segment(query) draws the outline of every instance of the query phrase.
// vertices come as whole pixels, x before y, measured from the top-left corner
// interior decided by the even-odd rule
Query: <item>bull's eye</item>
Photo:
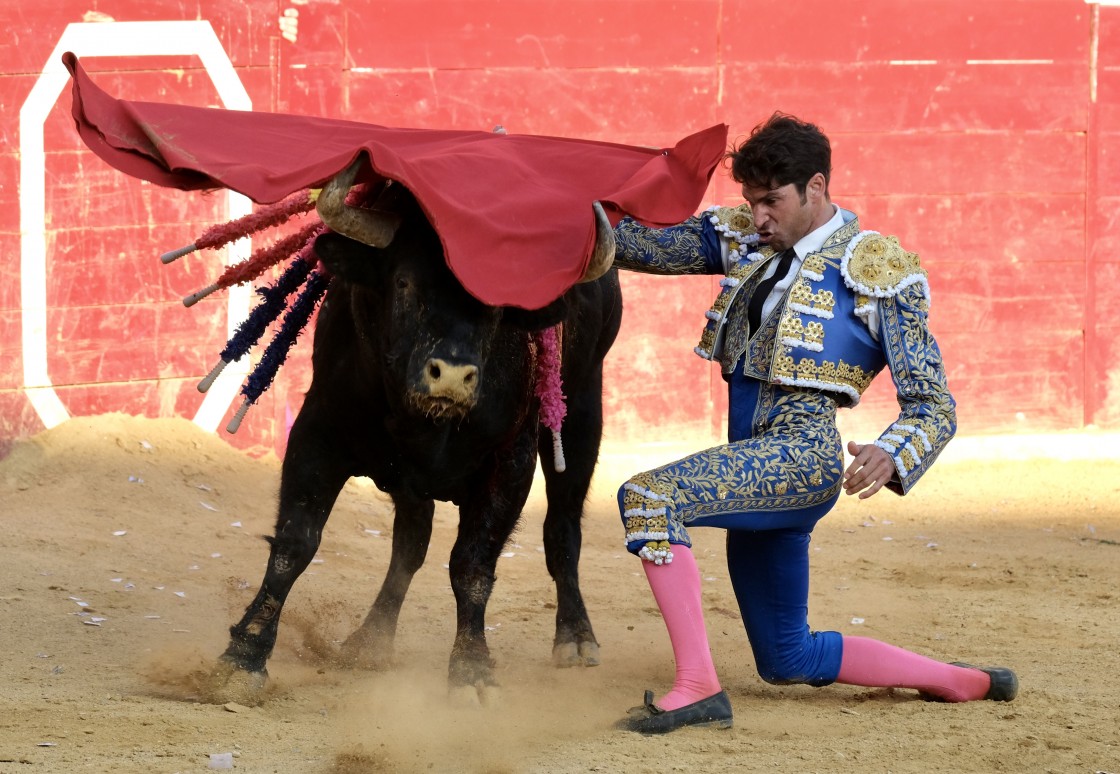
[[[398,277],[396,281],[396,287],[400,290],[404,290],[408,289],[410,285],[409,280],[405,277]]]

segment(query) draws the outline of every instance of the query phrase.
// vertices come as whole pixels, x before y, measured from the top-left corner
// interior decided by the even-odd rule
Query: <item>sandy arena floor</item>
[[[247,772],[799,772],[1120,772],[1120,460],[942,461],[906,499],[885,492],[863,503],[847,498],[814,532],[812,625],[887,640],[937,658],[1013,666],[1023,687],[1015,703],[936,704],[919,701],[913,692],[836,686],[820,689],[770,686],[758,679],[724,568],[721,532],[696,530],[713,651],[737,715],[731,731],[689,730],[649,739],[610,728],[648,687],[663,691],[673,672],[668,641],[636,559],[624,553],[612,492],[626,474],[668,459],[606,458],[586,511],[582,582],[604,659],[597,668],[558,671],[550,663],[554,599],[541,548],[542,495],[535,489],[520,530],[501,561],[488,617],[490,643],[504,684],[499,707],[467,709],[448,704],[445,679],[455,614],[445,566],[455,530],[455,511],[440,505],[428,564],[419,572],[402,615],[394,672],[378,674],[333,668],[330,655],[369,608],[387,563],[392,522],[388,502],[368,481],[350,482],[336,507],[315,564],[297,584],[284,613],[267,700],[257,708],[202,703],[194,674],[210,666],[263,575],[279,473],[278,461],[250,459],[184,420],[149,420],[112,415],[70,421],[20,445],[0,465],[3,560],[0,568],[0,772],[202,772],[214,754],[232,753],[234,769]]]

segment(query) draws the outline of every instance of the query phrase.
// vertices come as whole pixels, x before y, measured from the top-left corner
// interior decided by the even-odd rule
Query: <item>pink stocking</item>
[[[841,664],[837,682],[861,686],[913,688],[932,694],[948,702],[961,702],[982,699],[990,687],[990,676],[981,670],[955,666],[937,661],[870,638],[844,636]]]
[[[721,690],[710,652],[702,610],[700,574],[694,556],[687,546],[673,545],[673,558],[671,563],[659,565],[642,560],[646,576],[669,633],[676,664],[676,672],[673,686],[669,693],[654,703],[663,710],[673,710],[712,696]]]

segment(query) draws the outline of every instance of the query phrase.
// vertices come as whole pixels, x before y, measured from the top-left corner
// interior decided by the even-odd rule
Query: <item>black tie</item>
[[[762,314],[763,304],[769,296],[775,285],[787,275],[795,253],[792,247],[780,253],[777,267],[773,275],[761,281],[749,301],[748,312],[748,327],[749,334],[752,338],[760,327]]]

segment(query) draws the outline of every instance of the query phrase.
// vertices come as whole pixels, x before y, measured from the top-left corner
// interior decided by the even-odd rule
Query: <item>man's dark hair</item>
[[[794,183],[803,200],[808,181],[818,172],[823,174],[827,190],[831,172],[831,148],[829,140],[817,126],[776,111],[769,119],[754,128],[749,138],[728,154],[733,180],[753,187],[774,188]]]

